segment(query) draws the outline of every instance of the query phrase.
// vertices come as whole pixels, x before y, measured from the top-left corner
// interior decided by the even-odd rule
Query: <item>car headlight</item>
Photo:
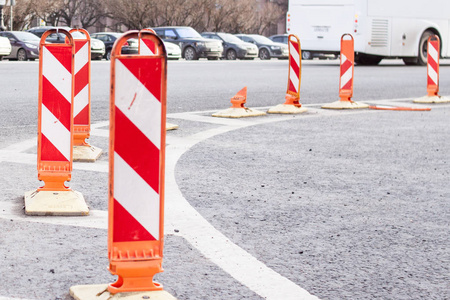
[[[25,45],[29,48],[33,49],[37,49],[38,47],[39,46],[29,43],[25,43]]]
[[[273,50],[279,50],[282,48],[278,46],[271,46],[269,47]]]
[[[204,47],[205,45],[205,43],[203,42],[196,42],[195,44],[196,46],[200,46]]]

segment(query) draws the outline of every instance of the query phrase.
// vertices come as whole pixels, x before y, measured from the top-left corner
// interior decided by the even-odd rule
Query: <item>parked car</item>
[[[255,34],[237,34],[236,36],[242,40],[256,45],[259,50],[259,55],[258,55],[261,60],[267,60],[273,57],[280,59],[287,59],[289,55],[288,46],[285,44],[280,43],[276,43],[264,36]]]
[[[335,59],[337,55],[332,54],[328,54],[319,52],[313,52],[306,50],[302,50],[302,59],[304,60],[308,60],[318,57],[316,58],[323,59]],[[288,34],[281,34],[279,35],[274,35],[269,37],[272,41],[281,43],[288,44]]]
[[[157,35],[161,37],[165,41],[171,42],[179,45],[182,51],[182,57],[188,60],[196,60],[200,58],[214,59],[218,59],[222,56],[223,48],[222,44],[219,41],[202,37],[197,31],[190,27],[185,27],[171,26],[169,27],[163,27],[153,28]]]
[[[40,39],[34,35],[28,32],[18,31],[4,31],[0,33],[0,35],[9,39],[11,46],[11,51],[9,55],[3,57],[11,60],[15,59],[20,61],[33,60],[39,57],[39,45]]]
[[[7,56],[10,55],[11,51],[11,44],[8,38],[6,37],[0,37],[0,60],[2,60],[3,56]]]
[[[105,46],[102,41],[91,37],[91,59],[95,60],[96,59],[100,59],[104,56],[105,52]],[[64,29],[70,32],[71,28],[69,27],[62,27],[44,26],[39,27],[34,27],[26,31],[34,34],[40,38],[48,30],[57,28]],[[52,33],[46,38],[46,42],[51,43],[64,43],[66,36],[61,33]],[[73,32],[72,35],[75,39],[78,38],[84,38],[84,35],[80,32]]]
[[[268,38],[274,42],[286,44],[288,44],[288,34],[281,34],[277,35],[273,35]]]
[[[111,52],[113,45],[117,38],[118,38],[123,35],[121,34],[123,33],[111,32],[97,32],[99,33],[94,33],[90,36],[92,37],[102,41],[104,43],[105,47],[105,51],[104,58],[108,60],[110,60]],[[137,54],[138,52],[138,40],[136,39],[130,39],[122,46],[121,53],[124,54]]]
[[[167,54],[167,58],[170,60],[177,60],[181,58],[181,48],[176,44],[169,42],[167,42],[163,41],[164,44],[166,49]]]
[[[257,46],[250,43],[245,42],[231,34],[219,32],[220,33],[208,32],[203,32],[201,35],[206,38],[219,40],[223,44],[223,49],[222,57],[229,60],[242,59],[253,59],[258,57],[258,50]]]

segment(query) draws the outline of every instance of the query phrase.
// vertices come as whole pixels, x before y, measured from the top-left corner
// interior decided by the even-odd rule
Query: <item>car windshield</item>
[[[189,28],[177,28],[176,30],[178,34],[181,38],[202,38],[202,37],[198,32],[193,29],[188,27]]]
[[[232,43],[243,43],[243,41],[237,37],[231,34],[225,33],[218,33],[217,35],[222,38],[225,42]]]
[[[19,40],[24,41],[35,41],[39,42],[40,40],[40,38],[33,34],[28,32],[14,32],[15,37]]]
[[[248,35],[252,38],[258,43],[267,44],[271,44],[274,42],[272,41],[266,37],[259,35]]]

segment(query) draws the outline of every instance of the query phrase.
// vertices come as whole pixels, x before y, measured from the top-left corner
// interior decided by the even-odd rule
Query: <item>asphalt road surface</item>
[[[371,110],[333,111],[321,109],[320,104],[338,101],[339,61],[308,61],[303,64],[301,101],[309,111],[300,115],[272,115],[241,119],[212,118],[212,113],[230,106],[230,98],[244,86],[248,87],[247,107],[263,110],[283,102],[287,84],[287,61],[203,61],[194,62],[181,61],[168,63],[168,122],[178,124],[180,129],[167,132],[165,242],[163,267],[165,271],[156,278],[166,290],[179,299],[231,300],[252,299],[450,299],[450,247],[449,235],[450,205],[450,159],[449,104],[426,105],[431,111],[412,112]],[[108,130],[109,106],[109,62],[92,62],[92,145],[102,148],[104,152],[96,163],[75,163],[70,186],[83,194],[92,214],[86,217],[26,217],[23,211],[23,194],[37,188],[36,153],[38,62],[1,62],[0,66],[0,273],[0,299],[70,299],[69,288],[75,285],[111,283],[115,278],[108,272],[107,243]],[[426,67],[407,67],[396,60],[388,60],[376,67],[356,66],[355,72],[354,100],[371,104],[419,106],[411,100],[426,95]],[[441,95],[450,95],[450,66],[441,66]]]

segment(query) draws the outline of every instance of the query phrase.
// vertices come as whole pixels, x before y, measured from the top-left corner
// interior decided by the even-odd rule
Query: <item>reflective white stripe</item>
[[[159,194],[149,185],[116,153],[114,153],[114,198],[151,234],[155,239],[159,240],[159,217],[160,203]]]
[[[432,58],[435,62],[438,62],[438,52],[437,50],[432,43],[428,43],[428,50],[427,48],[428,53]]]
[[[346,56],[342,53],[340,54],[341,56],[340,65],[342,66],[345,61],[347,60]]]
[[[42,134],[55,146],[68,161],[70,161],[70,155],[71,139],[70,131],[66,129],[56,117],[46,108],[44,104],[42,104],[41,129]]]
[[[341,77],[341,81],[340,88],[341,88],[347,84],[352,78],[352,68],[350,67]]]
[[[140,54],[143,55],[152,55],[154,54],[142,39],[139,40],[140,44]]]
[[[430,64],[429,63],[427,67],[428,69],[428,77],[433,81],[435,85],[438,85],[438,75],[435,69],[432,68]]]
[[[72,75],[53,55],[44,45],[43,50],[43,55],[42,74],[63,96],[69,103],[71,102],[72,84]]]
[[[146,137],[159,149],[161,145],[161,104],[158,100],[119,60],[116,60],[116,68],[115,105],[119,108],[121,112],[125,114],[130,121],[141,130]]]
[[[79,72],[81,69],[83,67],[88,63],[89,59],[89,51],[88,42],[86,42],[84,46],[76,52],[74,64],[75,64],[74,68],[75,74]]]
[[[297,74],[296,74],[292,68],[291,66],[290,69],[290,80],[295,89],[295,92],[298,92],[299,84],[299,78]]]
[[[86,85],[74,98],[74,107],[73,116],[76,117],[89,103],[89,85]]]
[[[300,67],[300,57],[298,52],[295,48],[291,42],[289,42],[289,48],[290,54],[299,67]]]

